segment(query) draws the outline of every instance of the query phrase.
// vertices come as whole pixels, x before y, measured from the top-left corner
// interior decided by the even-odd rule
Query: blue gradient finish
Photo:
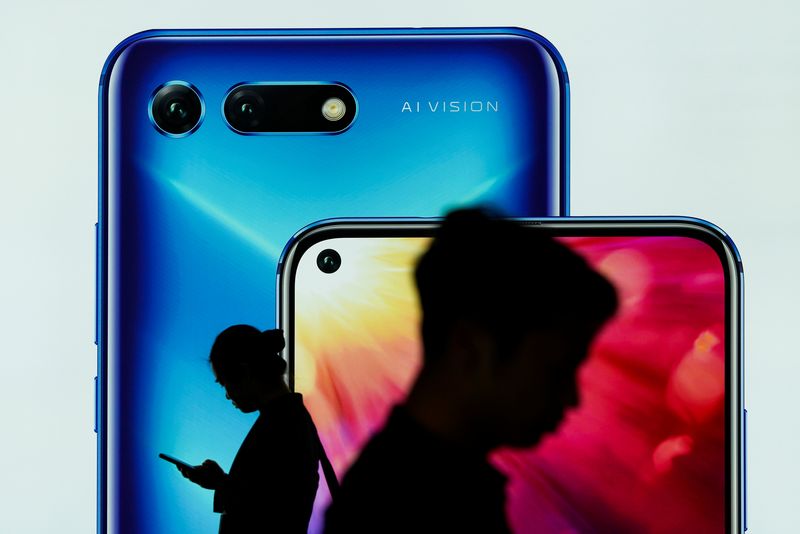
[[[100,214],[98,244],[98,439],[98,531],[147,533],[216,532],[219,516],[212,512],[212,493],[190,483],[156,455],[163,451],[195,464],[212,457],[226,470],[254,419],[235,410],[216,383],[206,359],[215,335],[230,324],[249,323],[265,328],[274,326],[276,265],[285,244],[300,228],[326,217],[434,217],[453,207],[477,201],[493,204],[511,216],[546,216],[567,214],[567,77],[555,48],[538,35],[519,29],[434,29],[418,30],[169,31],[140,33],[119,45],[103,69],[100,94]],[[244,82],[311,82],[320,80],[346,84],[358,101],[358,118],[348,130],[338,135],[238,135],[228,127],[221,112],[223,98],[232,86]],[[153,90],[168,81],[183,81],[196,87],[205,102],[205,118],[195,133],[178,139],[159,134],[147,115]],[[498,101],[497,113],[424,113],[427,101]],[[421,101],[422,113],[401,112],[405,102]]]

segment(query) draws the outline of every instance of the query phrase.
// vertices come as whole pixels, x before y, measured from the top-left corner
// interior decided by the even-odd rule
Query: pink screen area
[[[561,239],[615,284],[621,304],[617,314],[598,335],[579,374],[580,406],[568,414],[558,429],[529,450],[497,450],[490,457],[491,463],[507,476],[507,516],[513,532],[521,534],[648,533],[701,532],[711,534],[725,532],[725,282],[720,257],[705,243],[688,237],[587,237]],[[302,356],[314,360],[313,380],[301,391],[318,426],[324,445],[341,478],[371,435],[379,429],[392,406],[402,401],[419,367],[421,354],[416,333],[418,319],[415,296],[395,294],[414,292],[411,282],[394,292],[369,291],[369,297],[384,304],[346,319],[347,328],[331,328],[329,341]],[[309,532],[320,532],[329,496],[322,483]],[[408,263],[403,276],[410,277],[416,255],[397,253],[385,257]],[[372,281],[362,270],[357,277],[359,287],[369,288]],[[330,312],[342,314],[348,304],[341,303]],[[298,329],[294,336],[298,342],[307,334]],[[390,328],[389,312],[398,326]]]

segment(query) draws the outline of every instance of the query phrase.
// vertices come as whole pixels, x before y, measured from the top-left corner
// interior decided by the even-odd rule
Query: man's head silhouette
[[[493,218],[478,210],[459,210],[447,215],[428,251],[420,259],[415,272],[422,310],[423,367],[408,400],[409,409],[427,426],[448,437],[472,447],[487,451],[499,446],[531,446],[545,433],[554,430],[563,418],[565,410],[578,404],[576,373],[600,327],[615,313],[617,301],[613,286],[570,249],[536,229],[508,220]]]
[[[231,400],[238,409],[245,413],[249,413],[258,409],[267,399],[288,391],[283,379],[287,364],[279,354],[286,344],[281,330],[267,330],[263,332],[252,326],[246,325],[234,325],[221,332],[217,337],[212,347],[209,359],[217,381],[226,389],[226,397]]]

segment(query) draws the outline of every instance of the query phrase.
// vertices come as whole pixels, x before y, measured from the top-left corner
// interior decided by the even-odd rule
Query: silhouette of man
[[[424,351],[423,366],[404,404],[394,407],[383,429],[370,440],[343,480],[339,495],[326,512],[326,533],[509,533],[505,510],[505,478],[487,462],[487,453],[500,446],[531,447],[546,433],[556,429],[567,408],[578,405],[576,373],[596,332],[614,314],[617,303],[614,288],[571,250],[533,228],[525,228],[510,220],[494,219],[477,210],[461,210],[447,216],[430,247],[418,263],[415,274],[422,310],[421,331]]]
[[[319,481],[317,466],[320,452],[316,428],[298,393],[291,393],[283,380],[286,364],[279,354],[285,343],[281,330],[260,331],[252,326],[236,325],[225,329],[216,339],[210,352],[210,360],[216,379],[225,389],[226,395],[241,412],[248,413],[258,410],[260,414],[241,445],[227,474],[213,459],[190,469],[179,468],[185,477],[205,488],[214,490],[214,511],[221,513],[219,534],[257,533],[306,534]]]

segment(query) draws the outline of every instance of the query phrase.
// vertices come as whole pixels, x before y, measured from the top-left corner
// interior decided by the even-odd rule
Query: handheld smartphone
[[[725,234],[710,224],[693,219],[587,218],[520,220],[532,232],[540,232],[562,241],[608,278],[617,289],[621,308],[596,339],[579,375],[580,406],[550,435],[530,450],[505,450],[493,452],[491,461],[507,478],[507,520],[515,533],[674,532],[741,533],[743,508],[741,312],[742,268],[735,247]],[[303,394],[336,471],[342,478],[370,437],[380,429],[393,404],[402,403],[421,365],[420,318],[413,272],[417,258],[427,249],[436,223],[416,220],[346,220],[324,222],[301,231],[287,246],[279,272],[281,326],[287,334],[286,352],[295,389]],[[328,495],[319,492],[309,533],[321,532]]]
[[[166,447],[228,466],[254,419],[233,410],[212,375],[207,359],[215,335],[231,324],[245,323],[271,329],[275,321],[275,287],[272,278],[284,243],[301,227],[325,217],[368,216],[433,217],[459,204],[487,202],[515,216],[566,215],[568,203],[568,86],[565,68],[556,50],[544,38],[523,29],[477,29],[153,31],[133,36],[113,50],[102,72],[100,95],[100,208],[98,231],[98,532],[215,532],[220,517],[212,512],[212,495],[151,462],[154,454]]]
[[[176,458],[172,456],[163,453],[159,453],[158,457],[168,462],[173,464],[178,467],[182,467],[186,469],[192,469],[194,466]]]

